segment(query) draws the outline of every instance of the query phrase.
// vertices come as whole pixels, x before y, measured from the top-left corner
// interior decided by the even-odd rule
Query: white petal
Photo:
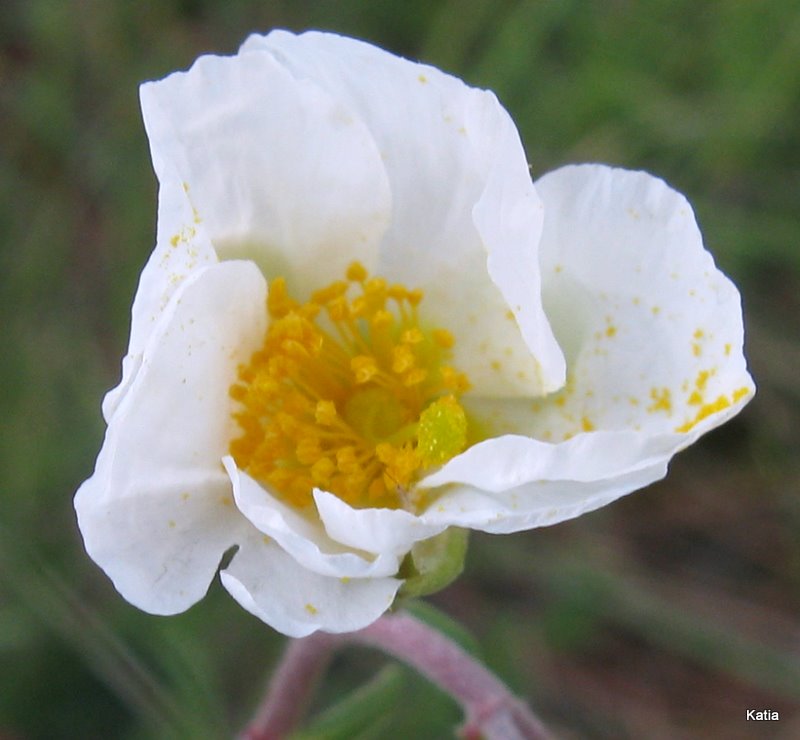
[[[107,394],[103,402],[103,415],[108,422],[141,366],[142,353],[151,334],[155,329],[172,295],[185,279],[194,272],[217,261],[216,255],[206,232],[191,204],[183,184],[174,172],[163,167],[159,191],[157,239],[155,248],[141,274],[132,308],[131,327],[128,351],[122,363],[122,379],[119,385]]]
[[[129,488],[127,497],[112,497],[110,493],[120,477],[114,461],[113,436],[108,436],[94,473],[79,489],[75,503],[80,527],[88,554],[109,576],[117,589],[130,603],[147,612],[162,615],[182,612],[204,596],[225,551],[240,538],[243,518],[230,504],[230,485],[224,473],[207,471],[190,478],[142,480],[140,489]]]
[[[568,167],[546,176],[536,184],[547,209],[542,244],[545,303],[568,362],[569,380],[563,392],[521,404],[477,399],[468,406],[491,429],[520,433],[482,442],[453,459],[421,483],[422,487],[462,484],[444,494],[426,520],[460,522],[497,532],[532,526],[530,522],[555,521],[583,510],[594,507],[597,501],[616,497],[663,476],[669,458],[703,433],[738,412],[754,391],[742,353],[742,318],[738,292],[706,253],[688,202],[661,181],[646,174],[621,171],[601,166]],[[475,489],[486,490],[482,514],[458,512],[471,507],[462,498]],[[480,516],[495,517],[504,523],[480,525]]]
[[[428,524],[419,517],[404,510],[377,508],[356,509],[330,493],[316,489],[314,495],[319,515],[328,534],[331,538],[345,545],[369,552],[378,553],[392,553],[399,556],[404,556],[415,542],[426,539],[440,533],[446,528],[447,524],[438,523]]]
[[[323,576],[305,569],[266,536],[247,539],[221,574],[222,584],[244,608],[282,633],[294,637],[301,637],[318,630],[335,633],[359,630],[373,622],[391,606],[401,581],[391,578],[348,579]]]
[[[145,347],[141,367],[111,419],[94,475],[76,493],[75,504],[87,552],[108,574],[124,597],[141,608],[156,613],[174,613],[187,608],[203,596],[225,550],[236,542],[247,523],[233,504],[230,483],[220,463],[234,430],[228,389],[235,378],[237,365],[247,359],[263,338],[265,327],[265,282],[252,263],[229,262],[202,269],[190,275],[176,292]]]
[[[497,533],[518,531],[556,523],[595,509],[661,478],[666,474],[668,462],[683,440],[683,435],[671,434],[650,436],[630,431],[583,434],[559,444],[552,444],[525,437],[510,435],[486,441],[473,447],[421,482],[420,487],[448,486],[421,517],[428,524],[441,523]]]
[[[391,208],[389,189],[380,155],[368,131],[344,104],[310,81],[298,81],[265,51],[227,58],[208,56],[199,58],[188,72],[176,73],[159,82],[142,85],[142,109],[158,175],[174,169],[189,187],[189,196],[221,259],[254,258],[268,278],[284,274],[291,289],[303,297],[343,273],[350,260],[359,259],[369,266],[376,263],[380,238],[387,226]]]
[[[453,483],[464,483],[489,492],[500,492],[518,487],[531,481],[558,480],[589,482],[612,478],[620,472],[647,467],[669,455],[683,439],[682,434],[646,435],[631,431],[608,431],[579,435],[557,445],[522,436],[508,435],[484,441],[470,448],[447,463],[440,470],[422,480],[422,487],[436,487]]]
[[[575,166],[549,173],[537,183],[548,213],[542,243],[545,300],[570,366],[570,380],[561,400],[555,399],[535,417],[536,437],[550,431],[552,440],[589,426],[599,429],[637,429],[650,433],[688,431],[693,438],[724,421],[751,397],[754,387],[742,353],[743,333],[740,297],[735,287],[716,267],[710,254],[706,251],[691,208],[685,198],[651,175],[599,166]]]
[[[548,398],[515,405],[471,400],[471,410],[493,427],[555,442],[586,431],[631,429],[648,433],[683,432],[690,441],[729,418],[751,397],[754,389],[742,351],[743,334],[740,298],[733,284],[717,269],[705,248],[688,202],[660,180],[649,175],[597,166],[566,167],[542,178],[537,184],[547,209],[542,251],[545,301],[557,335],[567,357],[569,376],[565,390]]]
[[[382,243],[379,272],[391,280],[423,289],[426,297],[420,308],[424,318],[455,333],[454,364],[468,373],[476,394],[499,396],[533,395],[561,386],[564,374],[563,360],[541,306],[536,250],[541,226],[541,207],[530,180],[526,159],[514,125],[492,93],[467,87],[459,80],[430,67],[403,60],[370,45],[331,34],[309,33],[297,36],[279,30],[266,37],[253,36],[242,46],[244,52],[269,48],[299,79],[312,79],[353,110],[367,126],[385,162],[392,193],[392,224]]]
[[[493,281],[502,291],[511,312],[535,361],[530,370],[523,359],[514,355],[515,345],[502,343],[511,317],[507,311],[504,315],[505,322],[491,331],[492,335],[500,331],[494,346],[495,359],[491,365],[493,373],[502,372],[506,377],[512,373],[516,382],[518,373],[533,377],[535,384],[524,384],[537,396],[557,390],[564,385],[566,369],[564,356],[554,336],[540,299],[541,285],[538,252],[543,216],[543,207],[530,179],[526,163],[516,128],[503,110],[493,123],[499,132],[496,152],[492,156],[492,164],[486,186],[473,211],[475,222],[489,253],[488,270]]]
[[[529,483],[497,493],[492,493],[468,486],[458,486],[450,489],[422,516],[428,523],[445,522],[449,525],[475,529],[497,534],[515,532],[553,524],[573,518],[606,505],[621,497],[664,477],[667,471],[668,457],[651,460],[643,467],[637,467],[608,479],[587,480],[543,480]]]
[[[304,516],[296,509],[283,503],[260,484],[245,473],[238,470],[232,458],[226,457],[223,462],[233,485],[234,498],[239,509],[256,528],[273,539],[301,565],[316,573],[326,576],[359,578],[382,577],[396,574],[399,566],[399,558],[384,551],[377,556],[363,556],[350,550],[328,537],[319,519]]]

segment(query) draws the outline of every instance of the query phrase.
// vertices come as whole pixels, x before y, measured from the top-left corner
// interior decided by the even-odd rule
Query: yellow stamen
[[[457,398],[470,387],[467,376],[446,364],[455,339],[447,329],[420,327],[417,312],[423,293],[370,276],[360,263],[352,263],[345,272],[347,281],[336,281],[315,291],[304,305],[291,297],[283,277],[271,281],[267,309],[271,318],[264,344],[238,372],[238,380],[230,389],[230,397],[238,404],[234,416],[241,434],[230,443],[230,451],[238,466],[271,487],[287,502],[298,507],[311,506],[314,486],[330,491],[355,507],[414,508],[420,504],[412,487],[427,471],[460,453],[467,445],[467,417]]]

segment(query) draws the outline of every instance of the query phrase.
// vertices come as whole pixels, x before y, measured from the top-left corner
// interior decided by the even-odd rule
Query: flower
[[[287,635],[356,630],[374,620],[390,606],[409,571],[408,553],[422,552],[439,534],[467,529],[506,533],[547,525],[590,511],[664,476],[671,456],[739,411],[755,391],[742,354],[743,331],[739,294],[706,253],[688,201],[654,176],[597,165],[567,166],[532,182],[517,130],[494,96],[427,66],[403,60],[368,44],[330,34],[277,32],[249,38],[235,57],[201,56],[190,70],[141,86],[142,108],[159,186],[157,245],[143,271],[132,311],[131,335],[120,384],[107,395],[102,408],[108,427],[94,473],[76,494],[75,504],[87,551],[131,603],[154,614],[179,613],[203,597],[226,551],[236,548],[220,580],[242,606]]]

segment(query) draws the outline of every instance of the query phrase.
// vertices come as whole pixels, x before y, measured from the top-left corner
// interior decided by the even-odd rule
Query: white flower
[[[93,475],[77,492],[76,507],[87,550],[128,601],[152,613],[182,612],[204,595],[225,551],[238,548],[220,578],[242,606],[287,635],[356,630],[389,608],[402,581],[397,569],[414,544],[454,527],[505,533],[551,524],[596,508],[664,476],[671,456],[738,412],[755,391],[742,354],[742,319],[738,293],[705,251],[689,203],[658,178],[598,165],[565,167],[532,183],[516,128],[492,93],[473,89],[435,69],[398,58],[367,44],[329,34],[277,32],[249,38],[236,57],[201,57],[190,70],[141,87],[142,108],[160,187],[157,244],[138,285],[122,382],[103,401],[108,430]],[[347,296],[332,282],[350,277]]]

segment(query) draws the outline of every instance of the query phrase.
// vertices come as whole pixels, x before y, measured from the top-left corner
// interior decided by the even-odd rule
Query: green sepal
[[[399,576],[405,580],[398,594],[396,605],[407,599],[428,595],[442,590],[460,575],[463,570],[468,541],[468,530],[451,527],[440,534],[415,544],[400,566]]]

